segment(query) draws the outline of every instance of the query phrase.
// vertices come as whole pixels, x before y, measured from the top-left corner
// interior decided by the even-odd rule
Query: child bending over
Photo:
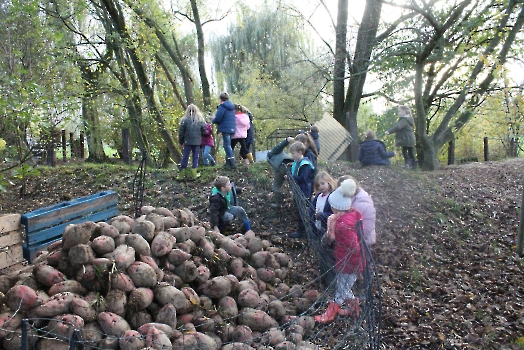
[[[341,186],[332,193],[328,199],[334,213],[328,219],[328,230],[323,239],[324,241],[334,240],[335,271],[337,272],[337,281],[335,297],[329,304],[324,314],[315,317],[316,322],[327,323],[334,321],[336,315],[351,316],[359,317],[359,299],[354,296],[351,289],[357,278],[363,269],[363,263],[358,236],[356,228],[356,223],[362,219],[362,215],[356,210],[351,207],[351,200],[355,193],[357,187],[354,180],[349,179],[342,182]],[[341,305],[345,302],[347,309],[342,309]]]
[[[210,201],[209,211],[210,213],[210,222],[213,230],[218,231],[223,228],[226,223],[230,223],[235,219],[243,220],[245,231],[251,231],[250,222],[244,209],[239,206],[231,206],[232,193],[231,189],[232,189],[231,183],[228,177],[224,176],[218,176],[215,181],[209,201]]]

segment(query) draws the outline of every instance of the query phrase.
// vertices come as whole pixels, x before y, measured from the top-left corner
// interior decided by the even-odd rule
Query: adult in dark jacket
[[[404,105],[398,106],[399,117],[398,122],[385,132],[386,135],[393,133],[395,133],[396,147],[402,147],[402,153],[405,160],[405,168],[416,168],[417,164],[414,155],[415,138],[414,129],[414,120],[412,116],[409,107]]]
[[[368,130],[366,133],[365,139],[360,145],[359,156],[359,160],[363,166],[370,165],[390,165],[390,160],[388,159],[396,155],[395,151],[387,152],[385,144],[381,141],[376,138],[374,131]]]
[[[247,132],[246,145],[249,151],[248,158],[251,163],[254,163],[253,152],[254,154],[255,150],[253,147],[255,142],[255,132],[253,122],[253,117],[252,113],[248,110],[247,109],[247,114],[249,117],[250,122],[250,126]]]
[[[292,163],[293,163],[293,159],[290,154],[284,151],[284,150],[290,143],[294,141],[294,137],[287,137],[274,147],[267,153],[267,158],[268,162],[272,165],[275,170],[274,175],[272,186],[273,198],[274,202],[270,204],[271,207],[276,208],[281,207],[283,200],[281,189],[285,179],[285,176],[288,170],[287,166]]]
[[[191,172],[192,177],[196,177],[196,168],[198,167],[198,163],[200,151],[200,147],[202,140],[202,136],[205,132],[206,129],[205,122],[199,109],[194,104],[190,104],[187,108],[185,114],[181,120],[178,134],[179,138],[179,143],[183,148],[183,155],[179,169],[183,170],[187,168],[189,156],[192,152],[192,167]]]
[[[232,168],[236,168],[236,163],[234,158],[234,154],[231,145],[231,140],[232,136],[235,132],[236,123],[235,118],[235,107],[233,103],[229,100],[229,95],[226,91],[220,94],[220,104],[217,108],[217,111],[212,123],[217,124],[217,132],[222,133],[223,143],[223,147],[225,152],[226,158],[226,165]]]

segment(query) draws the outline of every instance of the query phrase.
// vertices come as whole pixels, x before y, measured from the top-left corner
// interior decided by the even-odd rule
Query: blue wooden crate
[[[22,215],[21,222],[25,227],[26,238],[24,245],[24,258],[31,262],[36,256],[38,252],[46,249],[49,244],[61,239],[65,227],[70,224],[77,224],[88,221],[98,222],[99,221],[106,221],[111,218],[118,215],[118,194],[113,191],[105,191],[91,195],[74,199],[70,201],[60,203],[33,211]]]

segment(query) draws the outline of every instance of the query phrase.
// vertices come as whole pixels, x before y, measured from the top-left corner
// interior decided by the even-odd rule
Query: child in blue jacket
[[[312,191],[312,184],[314,177],[315,168],[311,161],[306,157],[303,157],[307,147],[300,141],[295,141],[289,148],[292,157],[294,161],[291,170],[291,175],[301,190],[304,197],[309,201]],[[298,227],[297,231],[289,235],[290,238],[300,238],[305,236],[305,228],[301,219],[299,219]],[[294,199],[298,204],[300,200],[298,197]]]

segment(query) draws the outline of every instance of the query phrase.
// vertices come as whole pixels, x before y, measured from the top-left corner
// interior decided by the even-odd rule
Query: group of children
[[[268,153],[268,161],[275,165],[275,175],[273,187],[277,201],[282,201],[280,189],[287,174],[288,166],[292,161],[290,173],[302,192],[303,198],[309,200],[315,192],[311,201],[310,220],[313,226],[314,238],[320,245],[322,283],[327,288],[336,278],[336,291],[334,300],[330,302],[324,314],[314,317],[317,321],[323,323],[332,322],[337,315],[359,316],[359,299],[353,295],[351,289],[364,266],[357,230],[357,222],[363,221],[363,238],[369,246],[375,243],[375,209],[371,197],[360,187],[355,179],[350,176],[343,176],[336,182],[326,171],[317,172],[316,158],[318,153],[311,135],[307,133],[285,139]],[[243,208],[231,205],[231,184],[227,177],[219,176],[215,182],[210,199],[210,221],[214,230],[219,230],[227,223],[237,218],[242,220],[246,231],[250,230],[250,222]],[[298,231],[288,235],[292,238],[305,237],[304,223],[300,219]],[[288,144],[290,156],[283,151]],[[334,241],[334,248],[330,247]]]

